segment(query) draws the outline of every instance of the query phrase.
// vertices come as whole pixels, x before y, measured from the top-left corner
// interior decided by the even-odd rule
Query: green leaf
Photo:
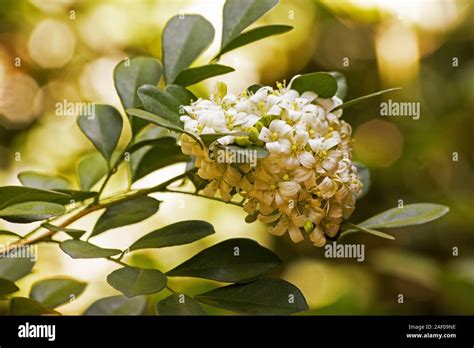
[[[381,95],[382,94],[401,89],[400,87],[396,88],[392,88],[384,90],[374,93],[364,96],[348,101],[338,106],[331,110],[331,113],[340,109],[344,109],[348,107],[356,104],[370,98]]]
[[[341,73],[337,71],[329,72],[332,76],[336,78],[338,87],[336,94],[336,96],[343,100],[345,99],[347,92],[347,84],[345,76]]]
[[[187,244],[203,238],[212,234],[215,232],[213,226],[207,222],[198,220],[190,220],[188,221],[183,221],[175,223],[154,231],[146,235],[138,240],[129,247],[130,251],[150,248],[159,248],[185,244]]]
[[[393,208],[372,217],[357,225],[368,228],[397,228],[422,224],[435,220],[443,216],[449,212],[449,207],[437,204],[427,203],[420,203],[416,204],[411,204],[405,205],[401,208]]]
[[[107,282],[113,287],[128,297],[133,297],[141,295],[153,294],[159,292],[165,288],[167,284],[167,278],[161,271],[154,269],[146,269],[128,266],[116,270],[107,276]]]
[[[299,289],[285,280],[268,278],[266,279],[259,279],[250,283],[240,284],[235,284],[213,290],[203,294],[195,296],[195,299],[203,303],[216,307],[225,309],[239,313],[247,314],[268,315],[276,315],[289,314],[306,311],[309,309],[305,299],[303,295]]]
[[[139,87],[146,84],[155,85],[159,83],[162,73],[162,67],[160,62],[156,59],[149,57],[144,57],[138,56],[123,60],[114,68],[114,79],[115,87],[119,96],[124,109],[133,108],[140,108],[142,105],[137,93]],[[145,126],[145,122],[132,116],[130,118],[132,133],[135,134]]]
[[[47,279],[34,283],[31,289],[29,297],[39,302],[44,306],[52,309],[66,303],[80,295],[85,289],[87,285],[86,283],[72,279],[62,278],[50,278],[52,279]]]
[[[173,294],[160,301],[156,305],[156,310],[157,314],[161,315],[174,316],[183,315],[187,316],[192,315],[206,315],[206,312],[202,308],[199,303],[190,297],[186,295],[182,294]]]
[[[358,174],[361,179],[363,186],[361,191],[357,197],[357,199],[359,199],[365,196],[368,192],[370,188],[371,183],[370,172],[368,168],[363,164],[359,162],[353,162],[353,165],[357,168]]]
[[[262,147],[256,145],[252,145],[244,147],[233,145],[222,146],[217,144],[213,148],[213,154],[214,158],[219,158],[219,152],[223,151],[234,159],[233,163],[253,163],[257,160],[265,158],[269,156],[268,150]]]
[[[23,186],[34,188],[47,190],[69,189],[70,183],[68,179],[63,177],[31,171],[25,171],[18,174],[18,177]]]
[[[91,198],[93,198],[97,196],[98,192],[90,191],[70,190],[57,189],[56,192],[60,192],[66,194],[70,196],[70,201],[81,202]],[[103,158],[98,154],[97,154],[102,160],[103,162]]]
[[[46,307],[40,303],[34,300],[28,298],[20,297],[16,297],[11,299],[10,306],[10,315],[23,316],[27,316],[50,315],[59,315],[60,313]]]
[[[0,297],[13,293],[19,290],[19,288],[11,281],[7,279],[0,278]]]
[[[107,105],[95,105],[93,115],[82,115],[78,117],[78,124],[81,130],[108,162],[109,162],[118,143],[122,131],[123,123],[122,117],[118,111],[114,107]]]
[[[131,157],[130,164],[132,175],[132,180],[133,182],[157,170],[176,163],[189,161],[190,157],[183,154],[180,147],[176,143],[176,139],[169,137],[164,137],[154,141],[154,145],[146,148],[142,148],[142,150],[134,153]]]
[[[188,67],[213,41],[215,31],[212,25],[203,17],[199,15],[177,15],[170,19],[163,30],[162,39],[162,50],[165,80],[169,84],[173,83],[180,72]]]
[[[0,230],[0,236],[15,236],[21,238],[22,238],[22,236],[16,233],[10,231],[4,230]]]
[[[180,126],[181,125],[179,112],[180,104],[179,100],[169,93],[155,86],[149,85],[144,85],[138,89],[138,95],[142,103],[145,110],[151,113],[158,115],[171,123],[176,126]]]
[[[108,208],[106,210],[100,217],[96,223],[92,232],[91,237],[98,235],[108,230],[119,227],[130,225],[144,220],[155,214],[159,210],[160,201],[150,197],[141,197],[132,199],[119,203]]]
[[[337,79],[330,74],[323,72],[317,72],[315,73],[305,74],[297,77],[292,81],[291,88],[297,91],[301,94],[305,92],[310,91],[315,93],[321,98],[330,98],[334,96],[338,89]]]
[[[259,84],[254,84],[252,85],[247,88],[247,92],[253,94],[255,94],[260,88],[264,87],[263,85]]]
[[[182,86],[175,84],[171,84],[166,86],[165,91],[169,94],[171,95],[179,102],[180,106],[185,105],[189,105],[194,101],[198,99],[193,93],[186,88]],[[181,111],[181,107],[180,110],[178,111]]]
[[[233,132],[231,133],[217,133],[201,134],[200,137],[201,140],[206,147],[208,147],[213,143],[219,139],[226,136],[248,136],[251,134],[247,132]]]
[[[227,0],[224,6],[223,13],[223,23],[221,47],[224,47],[241,33],[246,28],[257,20],[277,4],[279,0]]]
[[[15,282],[30,273],[35,263],[34,255],[31,257],[24,257],[25,252],[33,252],[33,249],[29,246],[24,246],[21,248],[17,248],[12,250],[6,255],[0,256],[0,278],[2,278]]]
[[[376,236],[382,238],[386,239],[395,240],[395,239],[396,238],[391,235],[375,230],[364,227],[356,224],[348,223],[345,225],[347,226],[351,229],[346,230],[341,233],[340,237],[347,234],[358,231],[368,233]]]
[[[147,299],[145,296],[141,296],[132,298],[128,298],[124,296],[120,296],[105,297],[107,298],[100,299],[95,302],[85,311],[84,315],[98,315],[102,316],[121,315],[140,315],[144,313],[146,309],[147,303]]]
[[[49,202],[61,204],[69,204],[70,196],[65,194],[51,191],[40,190],[38,189],[19,186],[5,186],[0,188],[0,210],[10,206],[22,203],[34,201],[41,202]]]
[[[73,229],[59,226],[56,226],[49,223],[44,223],[40,226],[51,231],[58,232],[64,232],[66,233],[75,239],[79,239],[80,237],[86,233],[86,231],[84,230]]]
[[[282,261],[271,251],[263,247],[256,242],[249,239],[238,238],[224,241],[208,248],[202,251],[190,259],[166,273],[168,276],[195,277],[215,280],[225,282],[244,282],[254,279],[281,264]]]
[[[107,174],[108,168],[107,163],[101,155],[97,153],[93,153],[85,157],[79,161],[77,168],[77,175],[79,180],[79,184],[82,190],[88,191]]]
[[[66,210],[62,205],[54,203],[46,202],[38,202],[34,201],[32,202],[28,202],[20,203],[12,205],[0,210],[0,218],[10,222],[17,223],[28,223],[36,221],[44,220],[52,217],[59,216],[65,214]]]
[[[121,253],[121,250],[115,249],[108,249],[102,248],[84,241],[78,240],[66,240],[59,245],[62,250],[71,257],[75,259],[103,258],[105,258],[116,255]]]
[[[210,64],[202,66],[188,69],[181,71],[174,82],[176,85],[180,85],[186,87],[197,83],[204,80],[212,77],[229,73],[235,71],[232,67],[216,64]]]
[[[173,131],[186,134],[195,140],[202,148],[202,144],[200,139],[193,134],[186,131],[180,127],[161,117],[152,113],[143,110],[137,109],[127,109],[127,113],[144,119],[154,124],[167,129]]]
[[[293,26],[281,25],[266,25],[268,26],[263,26],[252,29],[240,34],[223,47],[215,59],[219,58],[222,55],[237,48],[244,46],[267,37],[282,34],[287,32],[293,29]]]

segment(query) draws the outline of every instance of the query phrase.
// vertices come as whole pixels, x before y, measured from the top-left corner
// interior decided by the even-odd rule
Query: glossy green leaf
[[[411,204],[405,205],[401,208],[393,208],[372,217],[358,224],[363,227],[370,228],[397,228],[422,224],[435,220],[443,216],[449,212],[449,207],[437,204],[427,203],[419,203],[417,204]]]
[[[218,58],[222,55],[237,48],[241,47],[265,38],[268,37],[285,33],[293,29],[293,27],[285,25],[268,25],[255,28],[242,33],[233,39],[223,47],[216,58]]]
[[[119,96],[124,109],[133,108],[140,108],[142,105],[137,93],[139,87],[146,84],[155,85],[159,83],[162,73],[162,67],[160,62],[156,59],[149,57],[143,57],[139,56],[123,60],[115,67],[114,74],[114,79],[115,87]],[[140,129],[144,127],[146,123],[141,120],[131,116],[130,120],[133,134],[136,134]]]
[[[4,255],[0,256],[0,278],[2,278],[15,282],[30,273],[32,269],[35,264],[35,256],[32,247],[26,246],[21,248],[11,250],[8,255]],[[31,257],[25,257],[25,253],[31,252]]]
[[[216,307],[225,309],[239,313],[247,314],[266,315],[274,315],[291,314],[308,310],[308,306],[304,297],[300,290],[290,283],[284,280],[268,278],[266,279],[259,279],[250,283],[240,284],[235,284],[213,290],[203,294],[195,296],[195,299],[203,303]]]
[[[19,288],[11,281],[7,279],[0,278],[0,297],[13,293],[19,290]]]
[[[47,190],[69,189],[70,183],[68,179],[63,177],[31,171],[25,171],[18,174],[18,177],[23,186],[34,188]]]
[[[216,64],[210,64],[201,66],[184,70],[178,75],[174,83],[185,87],[192,85],[209,78],[229,73],[235,71],[232,67]]]
[[[347,82],[345,76],[341,73],[337,71],[333,71],[328,73],[332,75],[332,76],[336,78],[338,87],[336,94],[336,96],[340,98],[342,100],[344,100],[347,94]]]
[[[32,299],[21,297],[13,297],[10,303],[10,315],[21,316],[27,316],[50,315],[61,315],[58,312],[48,308],[40,303]]]
[[[301,94],[305,92],[310,91],[315,93],[321,98],[330,98],[334,96],[338,89],[337,79],[330,74],[323,72],[317,72],[315,73],[305,74],[297,77],[292,81],[291,88],[297,91]]]
[[[31,201],[33,202],[27,202],[15,204],[7,207],[0,210],[0,218],[10,222],[17,223],[27,223],[44,220],[52,217],[59,216],[65,214],[66,210],[64,206],[56,203]]]
[[[78,117],[78,124],[81,130],[108,162],[110,160],[119,140],[122,131],[123,123],[122,117],[118,111],[114,107],[107,105],[95,105],[94,110],[92,115],[82,115]]]
[[[48,202],[62,204],[69,204],[70,196],[62,193],[50,191],[42,190],[20,186],[5,186],[0,188],[0,211],[6,207],[22,203],[34,201],[39,202]]]
[[[359,162],[353,162],[353,165],[357,168],[358,174],[361,179],[362,185],[363,183],[362,189],[358,196],[357,197],[358,200],[367,194],[370,188],[371,183],[370,172],[368,168],[363,164]]]
[[[185,244],[187,244],[203,238],[212,234],[215,232],[213,226],[207,222],[198,220],[191,220],[187,221],[182,221],[163,227],[148,234],[138,240],[129,247],[130,251],[150,248],[159,248]]]
[[[370,98],[372,98],[383,94],[386,93],[397,90],[401,90],[400,86],[399,88],[392,88],[384,90],[374,93],[364,96],[348,101],[338,106],[331,110],[331,113],[340,109],[344,109],[350,106],[357,104]]]
[[[95,302],[85,311],[84,315],[94,315],[107,316],[116,315],[120,316],[129,315],[140,315],[144,313],[146,309],[147,304],[147,300],[146,296],[140,296],[132,298],[128,298],[124,296],[119,295],[100,299]]]
[[[70,201],[79,202],[85,201],[85,200],[96,197],[98,193],[99,192],[91,191],[71,190],[67,190],[59,189],[55,191],[66,194],[70,196]],[[102,159],[102,161],[104,161],[102,157],[98,154]]]
[[[249,239],[238,238],[227,240],[212,246],[202,251],[190,259],[166,273],[168,276],[195,277],[215,280],[225,282],[242,282],[254,279],[281,264],[281,260],[271,251],[263,247],[256,242]]]
[[[108,170],[107,163],[101,155],[97,153],[95,153],[87,156],[80,160],[77,167],[77,175],[79,180],[79,184],[82,190],[89,191],[96,184],[106,175]]]
[[[157,170],[176,163],[185,162],[189,161],[190,157],[183,154],[180,147],[176,144],[176,140],[171,137],[165,137],[154,141],[154,146],[150,146],[132,154],[130,164],[132,175],[132,181],[135,181]]]
[[[86,283],[72,279],[64,278],[50,278],[52,279],[47,279],[34,283],[31,289],[29,297],[37,301],[46,307],[51,308],[51,309],[66,303],[78,297],[85,289],[87,285]]]
[[[128,297],[133,297],[141,295],[153,294],[159,292],[165,288],[167,284],[167,278],[161,271],[154,269],[146,269],[128,266],[116,270],[107,276],[107,282],[113,287]]]
[[[247,88],[247,92],[251,94],[255,94],[260,88],[264,87],[263,85],[259,84],[254,84],[252,85]]]
[[[396,238],[391,235],[375,230],[355,224],[349,223],[345,224],[349,229],[344,231],[340,234],[340,238],[341,237],[347,234],[355,232],[363,232],[371,234],[381,238],[393,240]]]
[[[175,84],[171,84],[166,86],[165,91],[169,94],[171,95],[179,102],[180,106],[180,111],[182,111],[181,106],[184,105],[189,105],[194,101],[198,99],[193,93],[186,88],[182,86]]]
[[[149,85],[143,85],[138,90],[138,95],[142,103],[145,110],[153,114],[155,114],[168,121],[175,126],[181,126],[179,111],[181,105],[179,100],[169,93],[155,86]]]
[[[156,305],[156,310],[157,314],[161,315],[172,316],[180,316],[182,315],[186,316],[195,315],[206,315],[206,312],[202,308],[200,304],[190,297],[184,294],[173,294],[160,301]]]
[[[201,147],[202,145],[200,139],[193,134],[185,131],[182,128],[159,116],[149,112],[143,110],[137,109],[127,109],[127,113],[144,119],[154,124],[167,129],[178,133],[182,133],[186,134],[195,140]]]
[[[108,208],[106,210],[100,217],[96,223],[92,232],[91,237],[98,235],[108,230],[119,227],[130,225],[144,220],[155,214],[159,210],[160,201],[150,197],[141,197],[132,199],[119,203]]]
[[[173,83],[180,72],[188,67],[213,41],[215,31],[212,25],[205,18],[200,15],[178,15],[171,18],[166,25],[163,31],[162,38],[163,61],[164,67],[164,73],[167,84]]]
[[[223,13],[223,27],[222,32],[221,47],[224,47],[240,34],[243,30],[253,23],[277,4],[279,0],[227,0],[224,6]]]
[[[108,249],[102,248],[84,241],[78,240],[67,240],[59,244],[60,248],[67,254],[71,257],[75,259],[103,258],[105,258],[116,255],[121,253],[121,250],[115,249]]]
[[[86,233],[86,231],[84,230],[73,229],[59,226],[56,226],[49,223],[43,223],[41,226],[51,231],[58,232],[62,232],[66,233],[75,239],[79,239],[80,237]]]

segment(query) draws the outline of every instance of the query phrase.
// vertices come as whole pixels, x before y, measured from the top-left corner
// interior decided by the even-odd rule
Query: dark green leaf
[[[96,223],[92,232],[91,237],[98,235],[108,230],[119,227],[130,225],[144,220],[152,216],[158,211],[160,202],[157,200],[150,197],[141,197],[121,202],[106,209],[106,210],[100,217]]]
[[[70,301],[80,295],[85,289],[87,285],[86,283],[72,279],[62,278],[53,278],[36,282],[32,286],[29,297],[37,301],[46,307],[53,309],[54,308]]]
[[[264,148],[256,145],[252,145],[244,147],[242,147],[235,145],[229,145],[225,146],[217,145],[212,148],[214,158],[218,158],[223,156],[227,156],[224,158],[231,158],[233,163],[255,163],[257,160],[265,158],[269,155],[269,151]]]
[[[345,76],[341,73],[336,71],[328,73],[332,75],[332,76],[336,78],[338,87],[336,94],[336,96],[343,100],[345,99],[347,92],[347,84]]]
[[[10,306],[10,315],[23,316],[27,316],[50,315],[61,315],[57,312],[44,306],[40,303],[34,300],[28,298],[20,297],[16,297],[11,299]]]
[[[49,223],[43,223],[41,226],[51,231],[58,232],[64,232],[66,233],[75,239],[79,239],[80,237],[86,233],[86,231],[84,230],[73,229],[59,226],[56,226]]]
[[[121,253],[121,250],[115,249],[108,249],[102,248],[84,241],[76,240],[66,240],[59,245],[62,250],[67,254],[73,258],[76,259],[101,258],[105,258],[116,255]]]
[[[156,305],[156,310],[157,314],[162,315],[172,316],[185,315],[187,316],[192,315],[207,315],[200,305],[200,304],[190,297],[186,295],[182,294],[173,294],[168,297],[160,301]]]
[[[293,29],[293,27],[285,25],[266,25],[268,26],[263,26],[252,29],[240,34],[223,47],[216,58],[217,58],[226,53],[235,49],[246,45],[265,38],[271,36],[282,34],[287,32]]]
[[[81,202],[94,197],[97,196],[98,192],[90,191],[70,190],[64,190],[60,189],[55,191],[60,192],[66,194],[70,196],[70,201],[79,202]],[[101,157],[103,162],[103,158],[99,155],[99,157]]]
[[[20,181],[24,186],[34,188],[47,190],[69,189],[70,183],[68,179],[63,177],[31,171],[25,171],[18,174],[18,177]]]
[[[337,110],[346,108],[350,106],[354,105],[367,99],[386,93],[397,90],[401,90],[400,86],[399,88],[392,88],[384,90],[374,93],[364,96],[348,101],[338,106],[331,110],[331,112],[337,111]]]
[[[108,162],[110,160],[119,140],[122,131],[123,123],[122,117],[118,111],[114,107],[107,105],[95,105],[93,115],[81,115],[78,119],[78,125],[87,138],[93,143],[96,148],[104,157]]]
[[[139,56],[124,60],[115,67],[114,76],[115,87],[120,98],[124,109],[133,108],[140,108],[142,105],[137,93],[139,87],[146,84],[155,85],[159,83],[162,73],[162,67],[160,62],[156,59],[149,57],[141,57]],[[133,135],[135,134],[146,124],[141,119],[137,119],[132,116],[130,118]]]
[[[214,229],[212,225],[207,222],[198,220],[191,220],[189,221],[183,221],[169,225],[154,231],[146,235],[138,240],[129,247],[130,251],[150,248],[159,248],[185,244],[190,243],[203,238],[214,233]]]
[[[138,95],[142,103],[145,110],[151,113],[158,115],[171,123],[176,126],[181,126],[180,119],[179,110],[181,105],[179,100],[169,93],[155,86],[149,85],[144,85],[138,89]]]
[[[330,74],[323,72],[317,72],[315,73],[306,74],[298,76],[294,79],[291,85],[291,89],[297,90],[300,94],[309,91],[316,93],[320,98],[330,98],[334,96],[338,89],[337,79]]]
[[[357,200],[361,198],[367,194],[370,188],[371,182],[369,169],[363,164],[358,162],[353,162],[353,165],[355,165],[357,169],[359,177],[361,178],[361,181],[363,185],[361,193],[357,196]]]
[[[6,279],[0,278],[0,297],[13,293],[19,290],[19,288],[11,281]]]
[[[204,250],[167,273],[168,276],[182,276],[203,278],[226,282],[242,282],[254,279],[281,264],[281,260],[271,251],[263,247],[253,240],[247,239],[239,238],[237,239],[230,239],[210,247]]]
[[[159,116],[143,110],[137,109],[127,109],[127,113],[144,119],[154,124],[172,131],[189,135],[192,138],[202,147],[201,141],[193,134],[185,131],[182,128]]]
[[[167,84],[173,83],[180,72],[188,67],[212,42],[214,37],[214,27],[205,18],[199,15],[177,15],[170,19],[163,30],[162,39],[162,50],[164,69],[164,73]]]
[[[0,236],[15,236],[21,238],[22,238],[21,235],[18,234],[10,231],[4,230],[0,230]]]
[[[264,87],[263,85],[259,84],[254,84],[250,86],[247,89],[248,92],[252,94],[255,94],[260,88]]]
[[[283,279],[259,279],[253,282],[242,284],[235,284],[213,290],[195,297],[195,299],[203,303],[216,307],[225,309],[239,313],[247,314],[268,315],[275,315],[290,314],[308,310],[308,306],[304,297],[300,290],[290,283]]]
[[[182,105],[190,105],[192,102],[197,100],[197,97],[190,91],[186,88],[182,86],[175,84],[171,84],[166,86],[165,91],[171,95],[178,101],[180,105],[180,110],[178,111],[182,111],[181,108]]]
[[[12,205],[0,210],[0,218],[10,222],[17,223],[28,223],[36,221],[44,220],[52,217],[59,216],[65,214],[66,210],[62,205],[56,203],[31,201]]]
[[[77,175],[79,179],[79,183],[82,190],[88,191],[98,182],[106,175],[108,170],[107,163],[101,155],[97,153],[95,153],[85,157],[79,161],[77,168]]]
[[[429,222],[437,219],[443,216],[449,212],[449,207],[437,204],[425,203],[420,203],[416,204],[411,204],[405,205],[401,208],[393,208],[370,218],[359,224],[360,226],[368,228],[396,228],[417,225]]]
[[[212,77],[229,73],[236,70],[231,67],[222,65],[214,64],[208,64],[210,65],[199,66],[201,67],[190,68],[182,71],[177,77],[174,83],[185,87],[192,85],[204,80]]]
[[[107,276],[107,282],[113,287],[128,297],[135,297],[135,296],[151,294],[159,292],[165,288],[167,284],[167,278],[161,271],[154,269],[146,269],[134,267],[123,267],[113,272]]]
[[[157,170],[176,163],[189,161],[190,157],[183,154],[180,147],[176,144],[176,140],[171,137],[164,137],[155,141],[153,146],[143,148],[139,151],[132,154],[130,162],[132,177],[132,181],[135,181]]]
[[[140,315],[144,313],[146,309],[147,303],[146,296],[140,296],[132,298],[128,298],[124,296],[119,295],[100,299],[93,303],[86,311],[83,315],[99,315],[103,316],[118,315]]]
[[[33,255],[33,249],[29,246],[22,246],[24,247],[12,249],[8,254],[0,257],[0,278],[3,278],[15,282],[30,273],[35,263],[35,255]],[[24,257],[26,252],[31,252],[31,257]]]
[[[277,4],[279,0],[227,0],[224,6],[223,13],[223,26],[222,33],[221,48],[224,47],[241,33],[246,28],[257,20]]]
[[[34,201],[48,202],[62,204],[68,204],[70,199],[68,195],[61,193],[30,188],[19,186],[5,186],[0,188],[0,211],[6,207],[22,203]]]

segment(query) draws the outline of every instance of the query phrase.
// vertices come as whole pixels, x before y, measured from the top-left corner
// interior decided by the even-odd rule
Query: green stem
[[[181,194],[204,198],[215,201],[236,206],[241,207],[243,206],[242,202],[240,202],[226,201],[220,198],[216,197],[212,197],[201,195],[191,192],[182,191],[176,190],[167,189],[163,191],[165,192],[172,193],[176,193]]]

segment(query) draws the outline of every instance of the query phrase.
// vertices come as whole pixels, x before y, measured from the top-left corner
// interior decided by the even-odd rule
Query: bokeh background
[[[216,80],[225,81],[235,94],[254,83],[272,84],[302,72],[339,70],[348,77],[348,100],[384,88],[402,86],[402,91],[380,97],[346,110],[343,117],[352,124],[355,137],[355,158],[369,166],[372,176],[371,192],[358,203],[352,220],[357,222],[399,203],[432,202],[447,205],[452,209],[443,219],[423,226],[392,231],[397,240],[390,241],[363,234],[351,234],[343,242],[366,244],[365,261],[325,259],[322,250],[306,245],[293,245],[288,238],[271,237],[258,222],[247,226],[240,208],[192,197],[162,194],[157,196],[164,200],[159,213],[143,223],[110,231],[94,239],[101,246],[125,248],[140,236],[166,224],[185,219],[205,219],[214,224],[217,234],[193,244],[169,249],[136,252],[127,258],[129,263],[168,270],[207,246],[231,237],[249,237],[276,251],[286,262],[278,275],[294,283],[303,291],[314,314],[474,314],[474,173],[473,169],[474,103],[474,13],[472,1],[439,0],[373,1],[351,0],[337,1],[281,0],[279,5],[259,20],[257,24],[286,24],[294,26],[293,32],[258,42],[225,55],[220,62],[234,67],[236,72],[191,87],[198,96],[205,96]],[[208,62],[219,49],[223,0],[126,0],[104,1],[82,0],[0,0],[0,185],[19,184],[16,174],[26,169],[61,174],[74,180],[76,162],[93,148],[78,130],[73,117],[56,116],[55,104],[62,101],[108,103],[121,108],[113,85],[112,70],[121,59],[135,55],[161,56],[161,32],[168,18],[179,13],[200,13],[216,27],[215,42],[196,64]],[[80,314],[96,299],[118,293],[105,283],[105,276],[117,266],[102,260],[72,260],[54,245],[40,245],[35,273],[21,280],[22,295],[27,295],[32,282],[50,276],[67,275],[89,282],[86,292],[74,302],[58,309],[65,314]],[[388,99],[421,103],[421,116],[418,121],[408,117],[380,117],[380,103]],[[182,278],[170,280],[173,288],[193,294],[215,287],[215,282]],[[181,164],[144,177],[135,187],[147,187],[183,171]],[[26,233],[35,226],[0,223],[0,228]],[[120,190],[127,181],[123,170],[112,180],[111,190]],[[93,215],[76,223],[73,227],[91,228],[97,215]],[[0,313],[6,313],[5,303],[0,302]],[[404,304],[398,303],[398,294],[404,294]],[[168,295],[164,292],[157,299]]]

